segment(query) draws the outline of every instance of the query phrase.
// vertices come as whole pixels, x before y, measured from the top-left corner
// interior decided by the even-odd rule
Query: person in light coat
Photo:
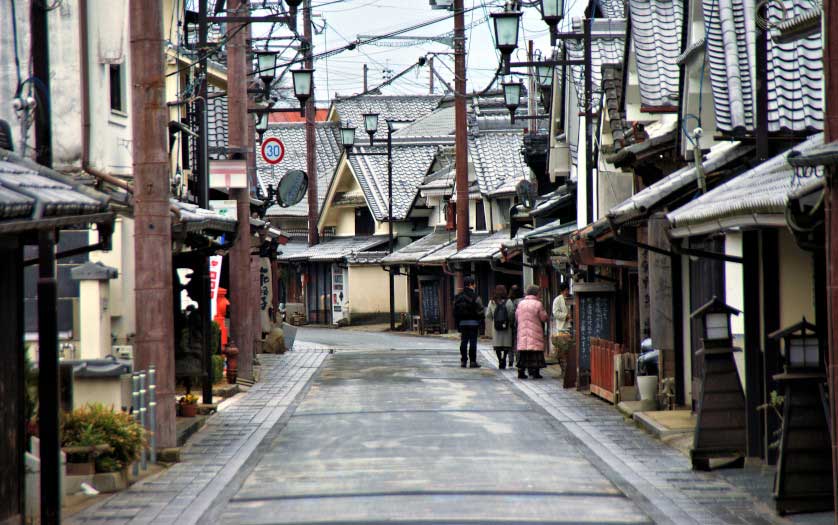
[[[510,287],[509,298],[513,305],[513,313],[519,304],[523,299],[523,294],[519,285],[513,285]],[[517,352],[517,330],[515,322],[513,322],[512,339],[513,348],[509,355],[509,367],[512,368],[518,359]]]
[[[494,296],[490,302],[486,312],[486,320],[493,325],[493,347],[496,353],[500,369],[506,369],[507,358],[509,360],[509,366],[512,367],[513,328],[515,317],[515,307],[512,300],[507,298],[507,291],[504,285],[500,284],[495,287]],[[506,318],[508,322],[506,329],[499,329],[494,325],[495,313],[500,308],[504,308],[507,314]]]
[[[541,379],[540,369],[546,367],[544,352],[544,324],[549,317],[542,303],[538,297],[539,287],[532,285],[527,288],[525,297],[518,305],[516,309],[517,342],[518,362],[518,379],[527,379],[526,371],[529,370],[530,376],[534,379]]]

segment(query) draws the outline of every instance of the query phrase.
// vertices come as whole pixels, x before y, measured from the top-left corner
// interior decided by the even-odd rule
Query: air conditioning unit
[[[112,355],[119,359],[126,360],[133,360],[133,347],[130,345],[116,345],[112,347]]]
[[[564,143],[560,143],[553,147],[550,160],[550,178],[551,182],[555,182],[560,179],[567,178],[570,176],[570,169],[571,159],[569,146]]]

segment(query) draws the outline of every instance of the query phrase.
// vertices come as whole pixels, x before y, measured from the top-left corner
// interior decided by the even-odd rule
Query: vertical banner
[[[215,318],[217,310],[217,296],[220,280],[223,256],[209,256],[209,262],[210,290],[211,312],[211,319]]]
[[[259,304],[261,315],[261,332],[264,333],[270,332],[272,325],[270,315],[270,310],[272,307],[272,297],[271,272],[270,260],[266,257],[260,258],[259,281]]]

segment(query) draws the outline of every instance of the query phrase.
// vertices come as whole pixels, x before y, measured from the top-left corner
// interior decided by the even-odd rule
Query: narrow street
[[[222,523],[472,523],[534,522],[539,523],[642,523],[650,521],[587,460],[562,426],[524,396],[496,370],[485,365],[481,370],[461,369],[453,341],[331,331],[329,335],[317,333],[314,337],[322,342],[335,333],[344,347],[324,363],[304,400],[234,497],[221,518]],[[386,341],[392,349],[375,348]]]
[[[187,442],[180,463],[67,519],[69,523],[221,523],[225,524],[512,523],[661,523],[780,524],[791,523],[772,514],[768,506],[721,474],[693,472],[686,457],[625,421],[611,405],[571,389],[563,389],[555,379],[518,382],[511,371],[498,371],[485,346],[481,345],[481,370],[460,368],[456,340],[343,330],[302,328],[293,351],[281,356],[261,355],[261,380],[250,390],[221,405],[206,427]]]

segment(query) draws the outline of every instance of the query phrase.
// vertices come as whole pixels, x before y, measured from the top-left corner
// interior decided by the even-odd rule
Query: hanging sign
[[[271,331],[271,320],[270,316],[272,305],[272,276],[271,272],[270,259],[266,257],[260,258],[259,281],[259,301],[261,330],[264,334]]]
[[[282,178],[279,183],[277,191],[277,203],[282,207],[290,207],[300,202],[306,193],[308,185],[308,178],[306,173],[301,170],[289,170]]]
[[[211,306],[211,319],[215,319],[217,308],[217,293],[219,286],[223,256],[210,256],[209,259],[210,294]]]
[[[278,164],[284,158],[285,152],[284,143],[274,136],[263,140],[261,147],[261,154],[264,161],[272,165]]]
[[[210,160],[210,188],[217,189],[238,189],[247,188],[247,173],[246,160],[243,159],[239,160]]]

